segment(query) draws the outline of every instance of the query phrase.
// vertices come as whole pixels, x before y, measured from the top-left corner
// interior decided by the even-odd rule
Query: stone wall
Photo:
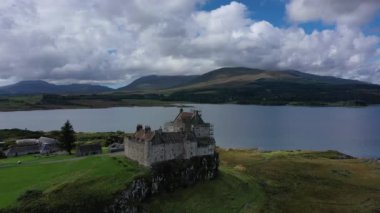
[[[174,160],[153,164],[149,175],[135,179],[114,201],[105,211],[114,213],[119,212],[148,212],[148,209],[144,209],[143,202],[149,197],[164,192],[171,192],[179,188],[191,186],[200,181],[212,180],[216,178],[218,174],[219,158],[216,152],[213,156],[194,157],[188,160]]]
[[[126,137],[124,140],[124,144],[125,148],[124,152],[127,157],[138,162],[143,165],[148,166],[151,164],[145,160],[148,158],[146,158],[147,154],[148,146],[147,142],[137,142],[130,140]]]
[[[197,136],[195,137],[210,137],[211,133],[210,135],[210,125],[208,124],[204,124],[206,125],[199,125],[195,126],[193,130],[195,135]]]
[[[212,154],[214,153],[215,149],[215,145],[211,144],[213,145],[202,146],[199,146],[197,149],[197,156],[213,155]]]
[[[184,146],[183,142],[179,142],[177,143],[165,143],[154,145],[149,145],[148,161],[152,164],[153,163],[170,160],[179,158],[183,158],[184,150]]]
[[[152,145],[152,142],[141,142],[130,140],[127,137],[125,140],[125,155],[129,158],[136,161],[145,166],[149,166],[155,163],[160,162],[176,159],[189,159],[193,157],[197,156],[214,155],[215,145],[213,144],[205,146],[198,146],[197,141],[188,141],[172,143],[164,143]]]
[[[185,159],[189,159],[195,156],[197,156],[197,149],[198,147],[197,142],[193,141],[185,141],[184,145],[185,151],[184,157]]]

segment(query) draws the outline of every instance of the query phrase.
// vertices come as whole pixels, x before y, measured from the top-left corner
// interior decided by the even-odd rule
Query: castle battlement
[[[150,166],[155,163],[176,159],[189,159],[196,156],[214,155],[215,151],[215,140],[213,137],[213,130],[212,125],[203,121],[200,111],[185,112],[181,109],[179,113],[174,120],[165,124],[165,128],[152,131],[150,127],[148,126],[137,125],[135,133],[131,136],[125,137],[124,141],[125,149],[125,155],[129,158],[138,161],[141,165]]]

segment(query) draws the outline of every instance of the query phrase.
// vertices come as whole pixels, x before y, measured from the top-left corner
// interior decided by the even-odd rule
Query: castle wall
[[[215,145],[213,144],[205,146],[198,146],[198,143],[195,141],[189,141],[174,143],[164,143],[152,145],[152,142],[138,142],[125,138],[125,155],[129,158],[138,162],[143,165],[148,166],[155,163],[165,161],[176,159],[189,159],[196,156],[214,155]]]
[[[141,164],[148,166],[149,164],[149,162],[147,162],[147,156],[148,146],[147,142],[138,142],[130,140],[126,137],[125,137],[124,141],[125,151],[125,155],[129,158],[133,160],[137,161]]]
[[[183,142],[180,142],[176,143],[165,143],[153,145],[149,147],[148,162],[149,160],[150,164],[158,162],[170,160],[179,158],[183,158],[184,152],[184,146]]]
[[[197,138],[198,137],[210,137],[210,126],[208,125],[197,125],[199,126],[195,126],[193,130]]]
[[[167,122],[166,124],[165,122],[164,128],[166,132],[175,132],[175,127],[173,123],[171,122]]]
[[[165,131],[170,132],[180,132],[185,130],[185,124],[181,123],[169,122],[165,124]]]
[[[214,154],[215,146],[216,145],[211,144],[213,145],[202,146],[198,147],[197,150],[197,155],[199,156],[212,155]]]
[[[150,146],[150,149],[148,153],[149,153],[147,157],[150,164],[157,162],[164,161],[165,159],[165,144],[158,144]]]
[[[185,141],[184,145],[185,151],[184,159],[185,157],[185,159],[189,159],[195,156],[197,156],[197,142],[195,141]]]

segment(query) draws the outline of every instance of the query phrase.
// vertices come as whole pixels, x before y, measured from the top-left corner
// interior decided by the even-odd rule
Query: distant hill
[[[11,85],[0,87],[0,95],[8,95],[31,94],[79,94],[98,93],[103,92],[112,91],[112,89],[104,86],[84,84],[57,85],[53,84],[44,81],[38,80],[33,81],[22,81]]]
[[[188,82],[165,91],[170,94],[167,99],[170,101],[186,101],[204,103],[228,103],[280,105],[289,104],[312,105],[357,105],[380,104],[380,86],[363,82],[338,78],[329,76],[321,76],[299,72],[294,70],[274,71],[270,71],[240,67],[232,67],[214,70],[197,77]]]
[[[179,75],[175,76],[166,76],[152,75],[148,75],[150,76],[145,76],[138,79],[134,81],[130,84],[124,87],[120,88],[119,89],[119,90],[126,91],[136,91],[155,90],[166,89],[171,88],[185,84],[190,81],[199,76],[194,75],[186,76]]]
[[[328,76],[322,76],[300,72],[295,70],[272,71],[242,67],[228,67],[214,70],[198,76],[148,76],[138,79],[127,86],[119,89],[119,91],[142,92],[139,96],[132,96],[137,99],[158,99],[162,101],[179,101],[203,103],[229,103],[248,104],[271,105],[283,105],[287,104],[298,105],[361,105],[380,104],[380,85]]]
[[[380,104],[380,85],[328,76],[313,75],[293,70],[272,71],[239,67],[229,67],[211,71],[202,75],[186,76],[162,76],[152,75],[139,78],[127,86],[114,90],[107,87],[82,84],[62,85],[56,85],[41,81],[25,81],[0,88],[0,95],[39,94],[57,94],[58,96],[45,95],[39,103],[33,108],[53,107],[56,105],[60,107],[69,106],[89,106],[93,107],[110,106],[129,106],[134,104],[136,100],[145,104],[177,102],[212,103],[226,103],[270,105],[346,106],[360,106],[376,104]],[[11,104],[6,105],[3,100],[4,109],[8,110],[13,109]],[[141,100],[150,100],[145,102]]]
[[[368,84],[366,83],[352,80],[348,80],[329,76],[321,76],[299,72],[294,70],[276,71],[267,71],[258,69],[254,69],[242,67],[232,67],[230,68],[223,68],[211,71],[199,76],[184,84],[180,85],[175,89],[179,89],[214,88],[218,88],[222,87],[226,88],[235,87],[239,87],[251,85],[257,82],[267,81],[288,82],[300,83],[317,84],[315,83],[324,84],[342,85],[345,84]]]

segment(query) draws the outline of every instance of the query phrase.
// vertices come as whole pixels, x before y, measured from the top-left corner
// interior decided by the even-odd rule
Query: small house
[[[59,146],[59,141],[55,139],[51,138],[43,137],[41,137],[37,140],[39,140],[40,148],[40,153],[43,154],[48,154],[59,151],[62,149]]]
[[[60,151],[62,149],[60,148],[58,143],[42,143],[40,149],[40,153],[43,154],[48,154]]]
[[[77,156],[85,156],[90,155],[101,154],[102,152],[101,145],[99,144],[85,144],[77,146],[76,153]]]
[[[33,144],[35,145],[26,145],[22,146],[20,145],[16,145],[11,147],[6,151],[5,152],[6,156],[9,157],[21,156],[22,155],[33,154],[40,153],[40,146],[37,144]]]

